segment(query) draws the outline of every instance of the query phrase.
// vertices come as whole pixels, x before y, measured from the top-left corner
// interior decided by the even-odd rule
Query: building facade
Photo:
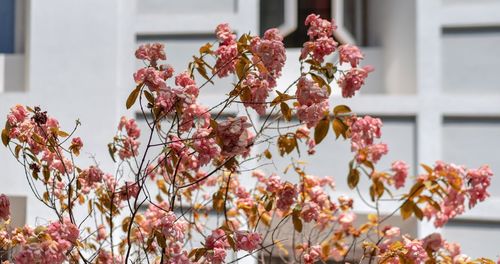
[[[286,37],[288,61],[278,87],[282,87],[298,76],[297,59],[300,52],[299,44],[304,35],[302,23],[305,15],[312,12],[335,18],[339,26],[337,40],[362,46],[366,58],[364,63],[373,65],[376,69],[359,95],[347,101],[337,95],[332,98],[332,105],[346,103],[357,113],[378,116],[384,120],[383,139],[389,146],[390,152],[380,163],[381,168],[389,168],[391,160],[400,159],[408,161],[416,175],[419,171],[418,164],[444,160],[473,167],[488,163],[497,175],[500,171],[500,59],[500,1],[494,0],[307,0],[195,0],[173,1],[151,0],[64,0],[2,0],[0,6],[0,116],[4,117],[14,104],[40,105],[60,120],[63,127],[73,127],[77,118],[83,123],[78,132],[85,142],[82,163],[93,161],[84,157],[95,157],[103,168],[113,169],[113,164],[107,154],[106,143],[111,142],[120,115],[134,115],[125,111],[124,102],[133,86],[132,72],[142,65],[133,58],[134,49],[141,43],[156,41],[165,42],[167,50],[167,62],[179,71],[187,66],[187,62],[200,46],[215,39],[213,33],[217,23],[228,22],[236,32],[259,32],[268,27],[278,27]],[[450,222],[439,231],[449,240],[461,243],[463,251],[473,257],[484,256],[497,259],[500,253],[500,181],[499,175],[492,180],[490,199]],[[22,169],[3,148],[0,155],[2,169],[0,192],[17,198],[15,207],[17,223],[35,224],[50,219],[48,213],[29,192]],[[335,176],[338,194],[357,196],[348,189],[346,179],[349,148],[348,143],[329,140],[318,147],[318,154],[309,160],[311,174]],[[229,80],[203,91],[202,103],[213,106],[227,91]],[[407,229],[416,235],[423,235],[436,231],[431,223],[414,223]],[[369,211],[358,202],[360,216]],[[277,159],[277,167],[287,161]],[[395,209],[387,206],[385,213]]]

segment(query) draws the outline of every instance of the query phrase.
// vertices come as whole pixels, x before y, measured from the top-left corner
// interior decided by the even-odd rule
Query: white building
[[[112,168],[112,163],[108,157],[106,145],[111,139],[120,116],[127,113],[123,102],[133,86],[132,72],[140,65],[133,56],[136,46],[142,42],[161,41],[166,42],[168,62],[180,72],[201,44],[214,40],[213,31],[217,23],[228,22],[238,32],[258,32],[267,26],[275,26],[288,35],[286,42],[292,46],[299,41],[303,15],[312,11],[333,16],[340,26],[338,38],[364,46],[366,62],[377,68],[359,96],[349,101],[334,97],[332,104],[347,103],[355,112],[380,116],[384,122],[384,139],[391,151],[379,166],[387,168],[392,160],[403,159],[409,162],[417,173],[419,163],[431,164],[438,159],[474,167],[488,162],[496,174],[500,174],[500,42],[500,1],[490,0],[306,0],[195,0],[173,1],[149,0],[0,0],[0,117],[4,118],[11,106],[17,104],[40,105],[59,119],[63,127],[72,127],[78,117],[82,124],[79,133],[85,144],[83,157],[94,154],[104,168]],[[441,231],[449,241],[461,242],[464,252],[474,257],[482,256],[497,258],[500,252],[500,181],[498,175],[493,181],[489,200],[450,222]],[[0,151],[1,173],[0,193],[21,197],[14,204],[15,222],[31,224],[49,218],[48,211],[31,196],[22,169],[3,147]],[[320,175],[332,175],[336,178],[338,192],[350,194],[345,179],[349,149],[346,143],[329,140],[330,144],[322,144],[311,163],[310,172]],[[289,48],[288,61],[282,83],[295,77],[298,69],[292,65],[299,52],[299,48]],[[203,92],[203,104],[212,105],[226,90],[223,84]],[[415,234],[424,235],[434,231],[432,224],[422,223],[412,227]]]

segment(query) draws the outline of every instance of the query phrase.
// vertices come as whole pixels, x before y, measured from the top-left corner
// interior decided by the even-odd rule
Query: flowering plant
[[[398,211],[403,219],[431,220],[439,228],[450,219],[487,198],[492,173],[488,166],[472,169],[438,161],[432,166],[422,165],[425,172],[408,182],[409,167],[404,161],[395,161],[389,171],[379,171],[375,165],[388,151],[388,146],[380,142],[382,123],[378,118],[355,115],[347,105],[332,105],[332,89],[340,89],[341,96],[348,98],[356,94],[373,68],[359,65],[364,56],[358,47],[348,44],[339,45],[334,39],[335,23],[313,14],[306,18],[309,39],[303,46],[299,59],[300,75],[284,90],[275,89],[287,59],[283,39],[277,29],[267,30],[262,37],[243,33],[238,39],[227,24],[220,24],[215,31],[218,41],[202,46],[185,71],[175,73],[172,67],[161,62],[167,59],[163,44],[141,44],[134,56],[147,64],[133,75],[136,85],[126,101],[126,108],[137,107],[148,128],[145,137],[134,118],[121,117],[116,134],[108,145],[109,153],[116,165],[114,174],[105,172],[97,163],[86,168],[78,166],[77,159],[85,143],[76,135],[79,122],[70,134],[63,130],[56,119],[40,108],[17,105],[11,108],[1,140],[24,167],[29,186],[38,200],[54,212],[55,220],[44,225],[12,228],[10,224],[9,199],[4,195],[0,195],[0,247],[6,252],[4,258],[17,263],[234,263],[246,257],[254,257],[260,262],[267,262],[276,257],[290,263],[313,263],[331,260],[364,263],[494,263],[484,258],[473,260],[461,253],[459,245],[447,242],[437,232],[421,239],[402,233],[400,229],[387,223]],[[280,155],[314,155],[316,145],[322,143],[331,128],[336,139],[350,141],[352,154],[347,177],[348,186],[359,193],[362,202],[374,210],[365,223],[357,224],[353,198],[333,193],[336,184],[331,177],[309,175],[303,163],[293,159],[281,176],[275,171],[248,170],[246,165],[259,160],[273,160],[270,147],[276,147]],[[231,75],[235,82],[221,103],[205,107],[199,98],[200,91]],[[391,214],[381,215],[379,205],[388,199],[399,203]],[[369,199],[362,196],[358,184],[362,180],[369,182]],[[227,109],[242,106],[237,116],[226,116]],[[269,146],[263,152],[256,151],[256,145]],[[332,54],[337,54],[338,61],[333,63]],[[249,178],[253,179],[254,186],[248,186]],[[278,132],[277,136],[270,135],[269,130]]]

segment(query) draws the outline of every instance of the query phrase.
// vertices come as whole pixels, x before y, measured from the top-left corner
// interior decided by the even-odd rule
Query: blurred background
[[[355,98],[346,100],[334,95],[331,105],[346,103],[357,113],[374,115],[384,120],[383,141],[389,145],[390,153],[379,164],[379,169],[387,169],[395,159],[404,159],[411,165],[414,175],[419,172],[418,164],[443,160],[472,167],[488,163],[495,174],[500,173],[500,34],[500,0],[190,0],[176,1],[154,0],[0,0],[0,116],[4,118],[14,104],[38,105],[59,119],[64,130],[71,130],[78,118],[82,124],[78,134],[85,142],[80,164],[91,164],[94,156],[103,169],[113,169],[113,164],[107,153],[106,144],[112,140],[120,115],[135,116],[146,127],[137,110],[125,111],[124,101],[134,86],[132,72],[144,65],[133,57],[135,49],[141,43],[159,41],[166,44],[167,61],[180,73],[201,45],[215,40],[213,32],[217,24],[227,21],[237,33],[261,33],[268,28],[277,26],[285,37],[288,61],[278,87],[286,87],[298,74],[298,58],[301,45],[306,40],[305,16],[314,12],[326,18],[335,18],[339,28],[335,36],[338,42],[360,45],[366,58],[362,63],[373,65],[376,70],[368,79],[367,84]],[[463,252],[473,257],[483,256],[497,259],[500,251],[500,181],[497,175],[492,182],[490,199],[450,222],[439,231],[450,241],[462,243]],[[31,196],[22,168],[3,147],[0,151],[0,192],[12,197],[15,224],[34,224],[51,218],[49,212]],[[332,175],[337,181],[337,194],[356,196],[346,185],[347,163],[351,157],[349,143],[330,139],[320,145],[316,156],[310,159],[309,173],[320,175]],[[202,91],[201,103],[214,106],[229,91],[232,80],[225,79]],[[421,237],[435,230],[432,224],[411,220],[405,224],[405,232]],[[356,202],[361,220],[368,211],[361,202]],[[282,170],[290,158],[276,161],[278,171]],[[384,212],[391,212],[397,205],[388,205]]]

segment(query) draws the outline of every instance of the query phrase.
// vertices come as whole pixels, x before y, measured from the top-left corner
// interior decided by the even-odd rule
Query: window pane
[[[14,53],[14,34],[15,4],[15,0],[2,0],[0,3],[0,53]]]

